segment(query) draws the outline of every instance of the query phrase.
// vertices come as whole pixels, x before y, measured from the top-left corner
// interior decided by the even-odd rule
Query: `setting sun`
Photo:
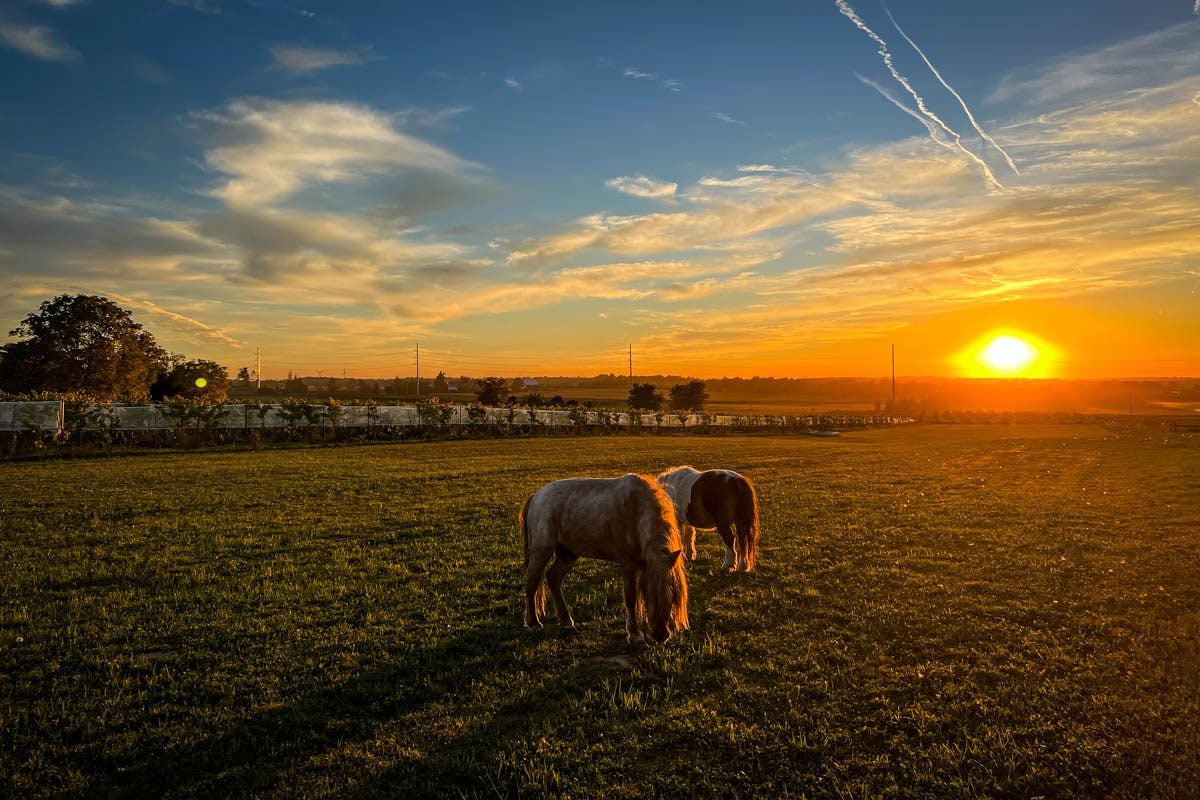
[[[1038,353],[1028,342],[1014,336],[1004,335],[992,339],[980,353],[979,360],[998,373],[1009,374],[1020,373],[1038,358]]]
[[[974,341],[971,346],[960,352],[957,357],[962,373],[969,377],[980,378],[1043,378],[1052,376],[1052,365],[1057,349],[1037,337],[1022,331],[1004,330],[994,330]]]

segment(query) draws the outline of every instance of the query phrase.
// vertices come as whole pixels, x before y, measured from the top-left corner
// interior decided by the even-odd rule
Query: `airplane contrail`
[[[956,137],[959,135],[927,107],[922,99],[905,76],[901,74],[895,66],[887,43],[862,20],[851,6],[844,0],[835,0],[839,11],[875,42],[879,45],[879,54],[882,58],[885,65],[895,80],[903,86],[913,98],[919,110],[946,132]]]
[[[917,111],[907,106],[878,83],[855,72],[856,77],[865,84],[873,88],[898,108],[924,125],[934,142],[952,151],[957,150],[965,152],[967,156],[979,166],[987,182],[991,187],[1003,191],[1005,188],[995,177],[989,166],[980,158],[960,145],[950,141],[945,138],[934,123]]]
[[[960,136],[925,105],[923,100],[910,83],[895,67],[887,43],[865,23],[845,0],[835,0],[836,5],[841,13],[879,45],[879,53],[885,65],[895,80],[908,91],[914,100],[920,113],[929,121],[934,123],[953,138],[952,148],[956,149],[980,166],[990,184],[997,188],[1004,188],[995,178],[987,164],[962,144]],[[886,97],[907,111],[907,108],[885,93]],[[878,90],[883,91],[875,84],[871,84]]]
[[[943,87],[952,94],[959,103],[973,127],[985,141],[993,146],[998,152],[1002,154],[1008,166],[1016,175],[1020,173],[1014,162],[1007,152],[981,127],[973,115],[965,101],[954,88],[950,86],[919,46],[910,38],[897,22],[886,4],[884,4],[884,9],[895,28],[906,41],[918,54]],[[1199,8],[1200,0],[1196,0]]]

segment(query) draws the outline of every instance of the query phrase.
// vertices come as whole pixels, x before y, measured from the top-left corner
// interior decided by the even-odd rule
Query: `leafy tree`
[[[658,392],[655,385],[650,383],[634,384],[629,391],[628,402],[629,408],[636,410],[642,409],[653,411],[659,411],[662,407],[664,398],[662,394]]]
[[[525,389],[525,385],[523,380],[515,377],[509,385],[509,392],[514,396]]]
[[[433,393],[445,393],[449,391],[448,385],[444,371],[439,371],[433,382],[432,389]]]
[[[522,402],[523,405],[529,408],[539,408],[546,405],[544,396],[540,393],[529,393]]]
[[[225,367],[212,361],[200,359],[176,362],[169,371],[164,371],[151,387],[151,396],[158,401],[170,397],[179,397],[215,403],[223,403],[226,399],[230,382]]]
[[[672,408],[676,410],[693,410],[698,411],[703,409],[704,402],[708,399],[708,394],[705,388],[705,382],[701,380],[693,380],[687,383],[674,385],[670,391],[670,400]]]
[[[237,380],[244,385],[248,384],[251,381],[249,368],[244,366],[245,367],[240,368],[237,375]]]
[[[43,302],[37,312],[31,313],[9,335],[27,338],[0,346],[0,387],[14,393],[45,391],[83,393],[105,402],[123,398],[135,401],[145,400],[157,375],[169,366],[167,354],[141,325],[133,321],[129,311],[102,296],[64,294]]]
[[[505,379],[497,377],[485,377],[474,381],[479,388],[476,392],[476,396],[480,404],[487,406],[496,406],[501,404],[509,391]]]

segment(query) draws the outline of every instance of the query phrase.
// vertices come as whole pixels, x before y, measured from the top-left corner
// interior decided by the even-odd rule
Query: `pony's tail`
[[[759,538],[759,520],[757,496],[753,484],[748,478],[742,476],[738,483],[738,500],[735,518],[736,534],[736,547],[740,552],[742,563],[746,571],[753,570],[756,564]]]
[[[521,523],[522,539],[523,565],[527,573],[529,564],[529,541],[528,509],[533,497],[532,493],[525,501],[519,513],[519,518]],[[545,614],[545,581],[539,578],[538,587],[534,597],[534,604],[540,616]]]

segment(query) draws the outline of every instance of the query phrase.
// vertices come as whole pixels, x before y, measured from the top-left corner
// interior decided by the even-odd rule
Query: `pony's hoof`
[[[543,627],[542,623],[534,621],[532,622],[527,620],[524,624],[524,627],[529,630],[541,630]]]
[[[569,637],[579,635],[579,629],[574,625],[569,626],[560,626],[559,631],[561,636]]]

